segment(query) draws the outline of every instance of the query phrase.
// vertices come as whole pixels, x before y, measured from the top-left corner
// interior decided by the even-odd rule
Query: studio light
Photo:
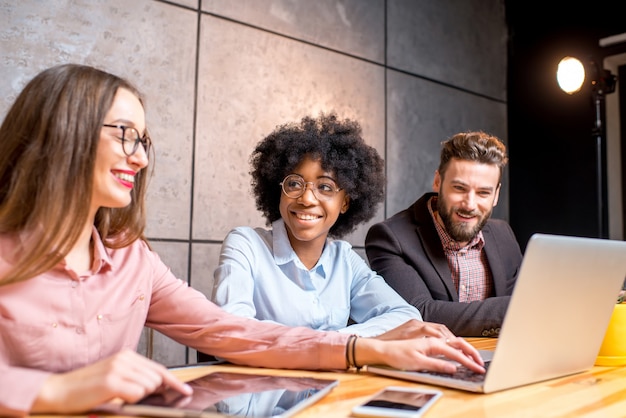
[[[601,68],[593,58],[584,63],[577,58],[566,56],[559,62],[556,75],[559,87],[568,94],[573,94],[582,90],[586,79],[588,79],[595,112],[595,118],[592,133],[596,148],[596,161],[598,224],[598,238],[608,238],[608,234],[606,176],[604,165],[605,157],[605,147],[603,139],[605,135],[605,95],[614,92],[617,84],[617,78],[608,70]]]
[[[585,71],[582,62],[576,58],[567,56],[565,57],[559,62],[557,72],[557,81],[561,89],[568,94],[579,92],[583,85],[585,77]]]

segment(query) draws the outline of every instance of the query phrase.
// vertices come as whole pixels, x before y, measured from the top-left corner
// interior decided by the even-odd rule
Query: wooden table
[[[570,376],[489,394],[477,394],[456,390],[437,387],[445,393],[425,416],[434,418],[457,417],[469,418],[518,417],[626,417],[626,367],[593,367],[590,371]],[[319,372],[294,370],[261,369],[228,365],[214,365],[176,369],[174,373],[185,381],[206,374],[208,370],[300,376],[310,376],[336,379],[340,381],[339,385],[320,401],[298,414],[295,418],[316,417],[330,418],[339,417],[350,417],[350,411],[353,406],[361,403],[377,391],[387,386],[435,387],[374,375],[366,372],[359,373],[337,372]],[[494,349],[498,340],[489,338],[467,338],[478,349]]]

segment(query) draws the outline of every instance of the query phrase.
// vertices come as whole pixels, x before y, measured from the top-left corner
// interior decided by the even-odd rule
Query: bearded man
[[[509,224],[503,220],[492,219],[491,214],[498,201],[503,170],[508,161],[505,145],[496,137],[480,131],[458,133],[442,143],[439,167],[434,173],[433,193],[426,193],[409,207],[369,229],[365,242],[365,249],[371,268],[379,274],[402,296],[420,311],[424,321],[443,323],[456,335],[467,337],[497,337],[506,312],[522,260],[520,247]]]

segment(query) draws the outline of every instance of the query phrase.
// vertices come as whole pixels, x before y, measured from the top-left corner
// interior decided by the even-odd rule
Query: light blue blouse
[[[381,334],[413,318],[422,320],[420,312],[409,304],[386,283],[382,277],[376,274],[345,240],[327,240],[323,252],[317,264],[310,271],[303,265],[290,245],[283,219],[273,222],[271,231],[261,228],[237,227],[228,234],[223,243],[218,267],[215,271],[212,300],[229,312],[242,316],[294,326],[304,326],[319,330],[335,330],[367,337]],[[356,324],[346,326],[350,317]]]

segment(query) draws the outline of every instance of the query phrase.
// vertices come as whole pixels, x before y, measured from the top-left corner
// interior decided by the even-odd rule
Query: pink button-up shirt
[[[288,328],[228,314],[212,303],[202,294],[175,277],[158,256],[142,240],[122,249],[106,249],[94,228],[94,262],[90,272],[81,276],[61,263],[52,270],[26,281],[0,286],[0,416],[22,414],[29,411],[45,379],[52,373],[64,372],[79,368],[111,355],[126,347],[136,349],[144,326],[148,326],[181,343],[239,364],[279,368],[322,369],[345,369],[345,346],[348,336],[334,332],[320,332],[301,327]],[[17,236],[0,235],[0,277],[9,267],[8,255],[23,245]]]

